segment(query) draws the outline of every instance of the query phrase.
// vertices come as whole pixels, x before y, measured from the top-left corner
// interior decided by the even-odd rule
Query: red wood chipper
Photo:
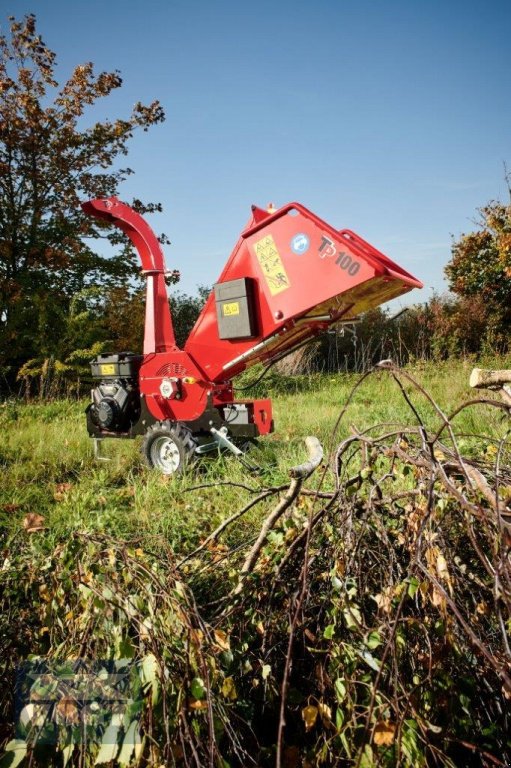
[[[156,467],[166,474],[179,473],[197,455],[219,447],[240,455],[240,443],[274,431],[270,399],[234,399],[232,378],[256,363],[270,364],[336,324],[352,321],[361,313],[423,284],[349,229],[336,230],[300,204],[291,203],[277,210],[252,207],[252,214],[182,350],[176,345],[165,281],[166,269],[162,248],[146,220],[116,197],[87,201],[82,207],[86,213],[115,224],[128,236],[138,251],[147,285],[143,355],[126,352],[102,355],[91,363],[93,377],[98,380],[87,413],[88,434],[97,441],[106,438],[130,438],[144,434],[143,452],[150,466]]]

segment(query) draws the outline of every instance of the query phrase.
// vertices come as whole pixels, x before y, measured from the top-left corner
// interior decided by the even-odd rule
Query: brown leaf
[[[444,580],[449,581],[450,577],[448,569],[447,562],[442,552],[438,552],[436,563],[436,567],[437,573],[439,578]]]
[[[46,584],[41,584],[39,587],[38,591],[39,593],[39,597],[45,602],[50,602],[51,598],[48,588]]]
[[[308,705],[302,709],[302,718],[304,722],[306,732],[310,731],[314,726],[316,722],[318,714],[318,708],[312,705]]]
[[[378,606],[381,611],[385,613],[390,613],[392,609],[392,602],[394,594],[394,589],[391,585],[383,588],[381,593],[374,595],[373,599],[374,599]]]
[[[196,710],[200,710],[207,709],[209,703],[205,700],[189,699],[188,704],[189,709]]]
[[[374,743],[378,746],[387,746],[393,743],[395,737],[396,725],[387,721],[379,721],[374,728],[373,737]]]
[[[228,635],[222,630],[216,629],[214,632],[215,643],[221,650],[226,651],[230,651],[230,643]]]
[[[3,512],[10,513],[15,512],[21,509],[23,505],[16,503],[9,503],[8,504],[4,504],[1,508]]]
[[[324,725],[326,725],[332,721],[332,712],[330,706],[329,706],[321,702],[318,705],[318,710]]]
[[[70,697],[63,697],[57,704],[56,709],[58,716],[67,723],[78,724],[79,722],[79,713],[76,701]]]
[[[59,483],[55,485],[55,490],[53,496],[56,501],[62,501],[65,497],[72,487],[72,483]]]
[[[27,533],[34,533],[45,529],[45,524],[44,526],[45,519],[43,516],[35,513],[30,513],[25,516],[23,522],[23,526]]]
[[[256,625],[255,627],[256,631],[259,635],[264,636],[266,630],[262,621],[259,621]]]

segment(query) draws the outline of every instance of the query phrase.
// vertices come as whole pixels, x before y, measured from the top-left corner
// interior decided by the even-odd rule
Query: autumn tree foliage
[[[136,279],[138,263],[118,232],[108,232],[95,220],[82,214],[79,203],[85,199],[116,194],[121,183],[132,172],[129,167],[119,167],[118,161],[127,154],[129,141],[136,130],[147,131],[149,127],[165,120],[164,111],[157,100],[147,105],[136,103],[129,118],[87,121],[89,110],[123,84],[118,71],[96,73],[91,62],[78,65],[62,85],[56,80],[56,55],[43,41],[36,29],[36,17],[30,13],[20,21],[10,17],[8,33],[0,33],[0,370],[14,372],[28,359],[49,355],[65,355],[81,342],[73,337],[73,297],[82,295],[87,304],[87,291],[101,284],[106,297],[110,289],[128,289],[130,278]],[[93,248],[95,240],[102,237],[120,246],[113,257],[101,257]],[[158,209],[158,205],[133,202],[141,213]]]
[[[493,201],[480,210],[481,218],[479,230],[462,236],[453,246],[451,260],[445,270],[452,291],[464,301],[468,312],[473,309],[479,313],[483,312],[485,319],[485,335],[489,346],[502,350],[509,348],[509,338],[511,327],[511,188],[510,191],[510,202],[506,204]]]

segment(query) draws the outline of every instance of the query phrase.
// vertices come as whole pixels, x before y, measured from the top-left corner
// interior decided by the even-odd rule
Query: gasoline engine
[[[88,417],[93,427],[103,431],[124,432],[132,428],[140,418],[140,395],[138,379],[138,373],[144,357],[127,351],[116,355],[99,355],[97,359],[91,362],[92,376],[100,381],[91,393],[92,402],[88,410]]]

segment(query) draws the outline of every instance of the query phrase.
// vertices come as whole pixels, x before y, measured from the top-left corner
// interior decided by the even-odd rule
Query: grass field
[[[443,418],[476,395],[468,386],[471,361],[412,365],[396,378],[383,369],[363,377],[344,374],[280,377],[271,373],[253,395],[272,395],[276,430],[248,454],[260,471],[252,475],[233,455],[210,456],[180,478],[166,478],[144,466],[137,441],[107,441],[103,449],[110,461],[95,461],[85,427],[84,402],[4,402],[0,407],[0,530],[3,556],[0,630],[2,742],[12,739],[12,694],[15,664],[27,658],[127,658],[137,665],[142,705],[125,714],[111,746],[104,727],[86,745],[76,728],[66,728],[56,746],[32,749],[28,734],[10,742],[5,765],[89,765],[109,762],[113,765],[276,766],[288,768],[320,766],[469,766],[504,765],[499,756],[511,755],[506,709],[511,600],[506,591],[510,573],[505,533],[478,487],[471,487],[456,450],[479,467],[500,499],[511,498],[511,473],[507,443],[509,419],[501,409],[480,405],[462,410],[451,422],[458,439],[455,453],[446,428],[443,448],[433,439],[430,461],[425,463],[419,422],[430,437],[444,425]],[[249,579],[238,583],[240,569],[263,521],[284,501],[291,467],[305,461],[305,436],[318,436],[325,450],[322,466],[292,498],[286,513],[270,530]],[[379,435],[399,427],[403,434],[393,447],[354,442],[343,468],[357,464],[354,478],[336,490],[333,455],[343,439],[369,428]],[[198,554],[189,557],[221,523],[253,500],[259,502]],[[509,367],[510,361],[486,361],[486,367]],[[310,542],[304,536],[317,518]]]
[[[242,483],[247,479],[246,470],[230,455],[203,460],[198,472],[176,480],[161,477],[145,467],[139,452],[139,441],[107,441],[102,450],[111,461],[98,463],[93,457],[91,441],[86,434],[84,414],[85,403],[65,401],[26,404],[7,401],[0,408],[2,483],[0,489],[1,525],[14,533],[27,513],[43,514],[47,528],[44,538],[54,539],[83,526],[90,530],[103,530],[119,536],[164,537],[177,552],[196,543],[197,539],[246,498],[242,491],[228,488],[205,490],[199,494],[183,493],[192,485],[227,479]],[[251,459],[262,467],[264,473],[253,483],[267,485],[286,482],[288,468],[304,460],[303,438],[308,435],[318,436],[327,454],[348,434],[351,424],[361,430],[379,423],[414,424],[416,420],[397,385],[386,372],[369,376],[352,397],[349,408],[336,430],[336,422],[359,376],[351,375],[285,377],[271,376],[266,390],[261,383],[258,391],[272,395],[276,428],[274,434],[260,441],[259,448],[252,452]],[[468,385],[471,363],[449,362],[441,364],[422,364],[408,370],[448,414],[462,402],[475,397]],[[456,423],[457,431],[481,435],[499,433],[499,413],[473,410],[463,413]],[[408,382],[405,386],[425,422],[430,426],[440,423],[431,406]]]

